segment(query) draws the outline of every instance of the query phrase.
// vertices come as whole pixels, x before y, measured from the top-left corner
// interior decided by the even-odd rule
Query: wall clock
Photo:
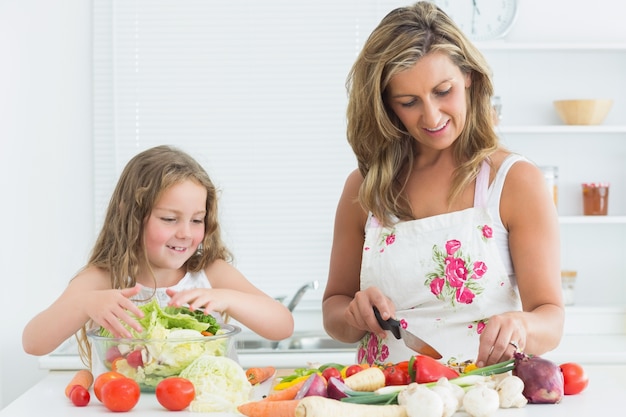
[[[473,41],[483,41],[499,39],[506,35],[514,23],[517,13],[517,0],[431,0],[451,17],[464,33]]]

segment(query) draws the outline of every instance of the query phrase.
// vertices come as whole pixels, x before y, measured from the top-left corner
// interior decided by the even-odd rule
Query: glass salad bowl
[[[193,329],[171,329],[164,338],[143,339],[139,338],[113,338],[100,335],[100,329],[93,329],[87,332],[92,346],[92,359],[94,376],[109,371],[116,371],[135,380],[143,392],[154,392],[158,383],[165,378],[178,375],[195,360],[204,355],[219,356],[225,356],[237,360],[234,336],[241,332],[241,328],[235,325],[221,324],[215,335],[205,336]]]

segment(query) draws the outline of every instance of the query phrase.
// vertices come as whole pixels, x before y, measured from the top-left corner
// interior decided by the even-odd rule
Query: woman
[[[349,74],[348,139],[358,160],[358,169],[349,175],[337,208],[329,274],[323,302],[324,327],[331,336],[346,343],[360,341],[358,360],[370,363],[396,362],[408,359],[414,353],[378,325],[372,310],[376,306],[384,319],[394,317],[441,352],[445,361],[474,361],[479,367],[510,359],[517,348],[535,356],[556,348],[561,339],[564,317],[560,281],[560,243],[556,209],[540,170],[526,159],[502,148],[494,131],[490,101],[493,91],[490,71],[483,56],[443,11],[427,1],[391,11],[371,34]]]

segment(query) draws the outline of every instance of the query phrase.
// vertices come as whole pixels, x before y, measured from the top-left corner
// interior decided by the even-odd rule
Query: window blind
[[[123,167],[137,153],[155,145],[172,144],[189,152],[204,166],[220,191],[220,218],[224,239],[235,256],[235,265],[256,285],[273,296],[290,295],[303,283],[317,279],[323,284],[327,276],[335,209],[347,174],[356,167],[355,159],[345,138],[346,76],[366,37],[385,14],[398,5],[391,1],[336,0],[309,2],[287,1],[119,0],[93,0],[94,35],[94,169],[95,227],[99,231],[112,190]],[[321,291],[308,296],[321,298]]]

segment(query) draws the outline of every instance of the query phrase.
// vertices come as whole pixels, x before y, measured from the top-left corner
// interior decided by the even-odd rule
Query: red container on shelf
[[[607,215],[608,207],[609,183],[603,182],[598,183],[582,183],[583,207],[583,215]]]

